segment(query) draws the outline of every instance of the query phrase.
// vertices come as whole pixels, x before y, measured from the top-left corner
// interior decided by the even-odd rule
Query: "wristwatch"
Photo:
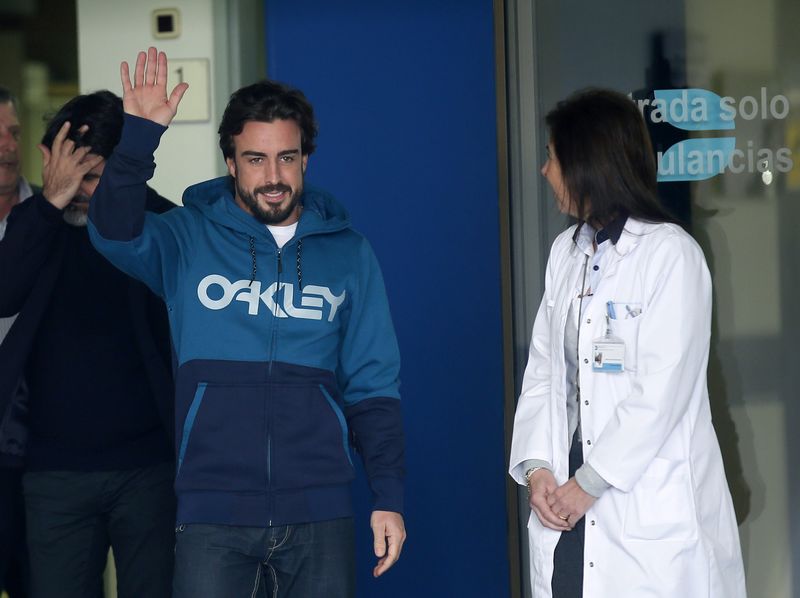
[[[530,477],[536,472],[541,469],[547,469],[542,466],[540,466],[530,468],[526,471],[524,475],[526,482],[526,486],[529,497],[531,493]]]
[[[530,477],[537,471],[541,469],[546,469],[542,466],[537,466],[539,467],[534,467],[530,468],[526,471],[524,476],[527,484],[531,483],[530,482]]]

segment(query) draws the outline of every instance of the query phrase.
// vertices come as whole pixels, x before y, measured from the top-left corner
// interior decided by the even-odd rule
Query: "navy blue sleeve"
[[[126,114],[121,139],[107,163],[90,205],[88,227],[91,240],[96,249],[113,264],[127,274],[143,282],[156,294],[165,299],[172,287],[166,280],[176,272],[174,267],[179,253],[174,233],[159,215],[146,213],[148,198],[152,193],[147,186],[147,181],[152,177],[155,167],[153,155],[166,128],[154,122]]]
[[[373,398],[364,400],[345,409],[345,414],[352,432],[355,446],[363,461],[373,496],[373,510],[390,511],[404,513],[404,478],[405,474],[404,437],[400,400],[393,398]]]
[[[123,130],[121,140],[107,162],[99,183],[90,203],[89,218],[98,234],[104,239],[115,241],[129,241],[139,236],[143,229],[148,190],[146,183],[153,175],[155,168],[153,155],[166,128],[154,122],[126,114],[124,118]]]
[[[363,460],[373,496],[373,509],[403,513],[404,438],[399,390],[400,355],[392,322],[382,275],[376,258],[369,244],[364,239],[359,250],[358,271],[358,282],[344,328],[338,373],[340,386],[343,390],[346,416],[354,437],[356,447]]]

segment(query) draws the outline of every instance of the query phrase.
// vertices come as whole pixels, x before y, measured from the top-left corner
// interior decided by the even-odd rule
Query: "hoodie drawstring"
[[[251,277],[248,286],[250,287],[254,281],[256,276],[257,270],[255,243],[255,239],[253,236],[249,236],[249,247],[252,260]],[[302,268],[301,264],[302,244],[302,239],[299,239],[297,245],[296,262],[296,266],[299,290],[302,290]]]
[[[302,243],[302,239],[299,239],[297,245],[296,261],[296,265],[298,281],[298,286],[300,291],[302,291],[302,280],[301,257]]]
[[[252,266],[251,277],[250,282],[248,286],[250,287],[254,281],[256,276],[257,268],[256,260],[255,239],[253,236],[249,236],[249,244],[250,252],[252,260]]]

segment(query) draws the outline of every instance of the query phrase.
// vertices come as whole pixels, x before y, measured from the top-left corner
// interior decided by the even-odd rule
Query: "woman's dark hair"
[[[90,146],[92,153],[108,158],[120,140],[123,122],[123,107],[121,98],[106,89],[89,94],[77,96],[66,103],[49,121],[41,143],[50,149],[59,130],[66,121],[71,122],[67,137],[72,140],[76,147]],[[85,124],[89,128],[84,132],[79,131]]]
[[[611,90],[591,88],[577,92],[559,103],[546,117],[552,143],[560,168],[566,193],[575,206],[578,219],[597,228],[604,226],[618,216],[625,215],[651,222],[676,222],[658,200],[656,184],[656,164],[651,142],[643,117],[634,103],[627,96]]]
[[[303,155],[311,155],[315,149],[314,140],[317,134],[317,125],[314,119],[313,108],[301,91],[274,81],[265,80],[240,89],[232,95],[226,108],[218,132],[220,137],[219,144],[225,158],[232,158],[235,152],[233,137],[241,133],[246,123],[253,121],[270,123],[276,120],[294,120],[301,130],[301,151]]]

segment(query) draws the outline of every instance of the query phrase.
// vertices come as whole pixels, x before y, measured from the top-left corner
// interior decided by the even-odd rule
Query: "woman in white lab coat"
[[[553,189],[560,210],[579,220],[554,241],[546,270],[545,291],[533,328],[529,357],[515,419],[509,473],[529,490],[532,513],[529,522],[531,578],[534,598],[744,598],[744,576],[736,520],[711,419],[706,382],[711,316],[711,282],[703,254],[694,240],[663,211],[656,196],[656,168],[646,126],[634,103],[620,93],[587,89],[562,102],[546,117],[549,130],[548,159],[541,171]]]

